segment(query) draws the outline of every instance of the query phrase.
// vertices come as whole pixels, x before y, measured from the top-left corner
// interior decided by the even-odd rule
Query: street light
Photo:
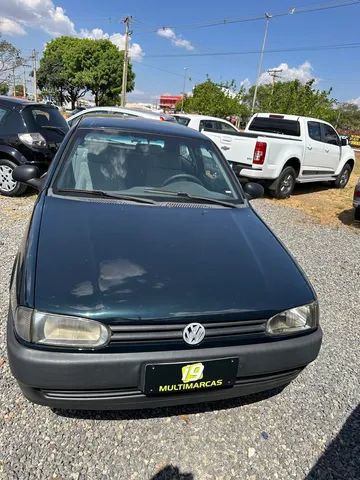
[[[183,87],[182,104],[181,110],[183,113],[184,103],[185,90],[186,82],[186,76],[187,70],[190,68],[188,67],[184,67],[184,76]]]
[[[258,70],[256,82],[253,99],[251,113],[253,114],[254,113],[257,94],[258,86],[261,74],[262,69],[263,59],[266,42],[268,30],[269,22],[272,17],[272,15],[268,13],[265,13],[266,24],[265,25],[265,29],[262,47],[259,59]]]

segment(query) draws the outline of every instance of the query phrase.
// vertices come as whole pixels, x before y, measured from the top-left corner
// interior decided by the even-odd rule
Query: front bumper
[[[69,353],[33,349],[20,344],[14,334],[10,321],[8,327],[8,356],[11,369],[26,397],[33,402],[56,408],[81,409],[126,409],[147,408],[225,399],[251,394],[285,385],[295,378],[302,369],[317,357],[322,339],[322,332],[320,328],[307,335],[265,343],[216,348],[192,349],[181,351],[114,353],[79,352]],[[228,388],[215,390],[199,390],[195,392],[160,396],[147,396],[142,393],[141,388],[145,365],[149,363],[162,363],[193,362],[225,357],[239,357],[239,364],[235,386]]]

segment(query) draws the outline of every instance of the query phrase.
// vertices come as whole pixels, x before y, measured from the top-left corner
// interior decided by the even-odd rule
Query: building
[[[161,95],[159,104],[160,108],[164,110],[164,111],[175,110],[176,103],[182,100],[182,95]]]

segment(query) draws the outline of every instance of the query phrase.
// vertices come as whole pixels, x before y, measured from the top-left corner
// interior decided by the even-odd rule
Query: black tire
[[[23,194],[26,190],[27,186],[18,182],[14,182],[12,179],[12,172],[17,165],[10,160],[6,159],[0,159],[0,195],[12,197],[19,196]],[[11,180],[9,177],[11,174]]]
[[[342,170],[336,179],[333,183],[334,188],[339,188],[337,189],[345,188],[349,180],[351,175],[352,169],[351,165],[347,163],[348,164],[345,164]]]
[[[273,197],[279,199],[284,199],[289,197],[292,193],[294,189],[297,175],[293,167],[289,166],[283,169],[280,175],[275,183],[274,187],[271,188],[270,192]]]

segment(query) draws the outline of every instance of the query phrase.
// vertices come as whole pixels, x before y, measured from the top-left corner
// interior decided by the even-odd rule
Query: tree
[[[9,91],[9,87],[7,83],[0,83],[0,95],[7,95]]]
[[[349,103],[338,104],[340,105],[334,110],[334,125],[338,128],[345,131],[350,131],[354,130],[359,131],[360,129],[360,109],[357,105]]]
[[[119,96],[121,92],[122,77],[124,57],[124,52],[119,50],[115,45],[108,40],[85,40],[83,48],[86,49],[86,61],[83,72],[83,81],[86,86],[94,95],[96,105],[116,105],[119,101]],[[134,87],[135,74],[133,73],[131,64],[129,64],[127,82],[127,91],[132,91]]]
[[[190,113],[189,112],[220,117],[226,117],[232,115],[236,115],[243,116],[248,114],[248,107],[242,103],[244,92],[242,89],[236,91],[236,87],[234,82],[218,85],[209,79],[204,82],[195,86],[192,96],[186,97],[184,99],[184,111]],[[177,110],[181,110],[182,102],[180,101],[176,106]]]
[[[97,105],[106,101],[116,103],[121,89],[123,61],[123,54],[108,40],[101,40],[83,39],[63,36],[53,40],[47,44],[44,54],[40,62],[40,67],[37,73],[39,86],[41,90],[52,92],[62,105],[65,100],[70,100],[74,109],[77,101],[89,91],[94,94]],[[130,92],[134,87],[134,74],[129,64],[129,72],[127,88]]]
[[[16,84],[15,87],[15,96],[19,97],[23,97],[24,95],[24,88],[22,84]]]
[[[20,55],[20,51],[13,46],[12,44],[7,41],[0,38],[0,85],[6,83],[7,83],[8,79],[9,73],[13,71],[13,69],[18,67],[24,62]]]
[[[333,108],[335,104],[335,100],[331,98],[331,90],[318,90],[314,88],[314,84],[315,80],[311,80],[304,84],[301,83],[297,80],[286,82],[278,82],[272,85],[260,85],[258,88],[255,111],[262,112],[268,112],[309,116],[331,121],[334,115]],[[254,86],[249,89],[249,91],[245,98],[246,103],[250,106],[252,102],[255,87]]]

